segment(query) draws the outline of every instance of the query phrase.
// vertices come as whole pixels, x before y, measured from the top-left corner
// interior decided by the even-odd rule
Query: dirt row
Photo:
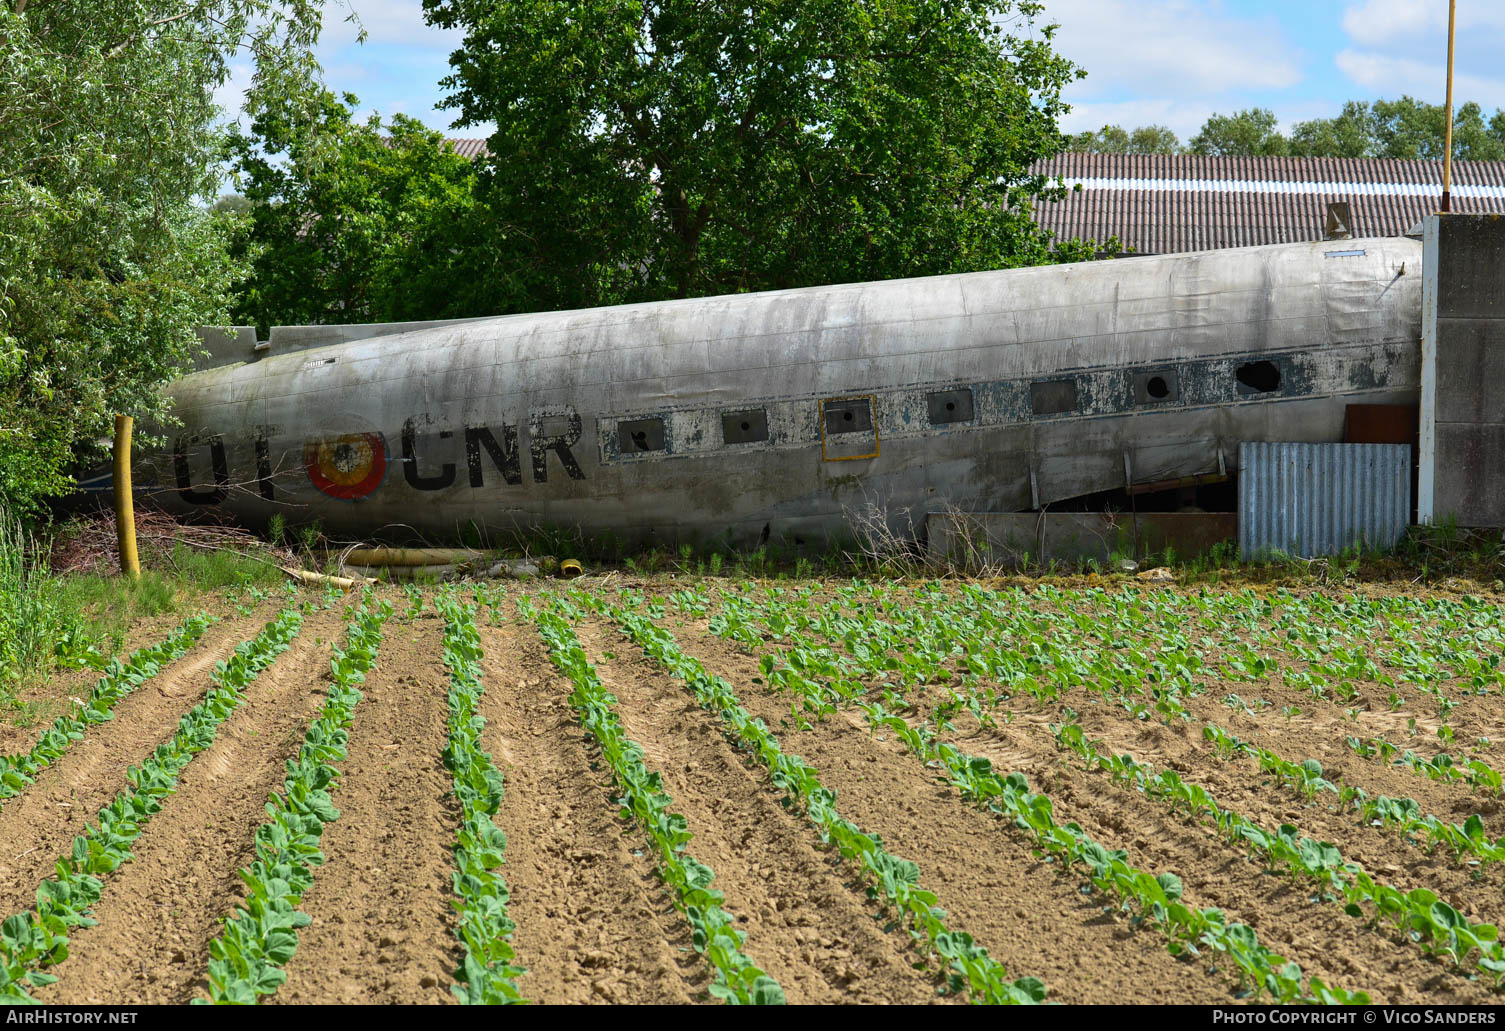
[[[990,757],[998,768],[1025,772],[1034,787],[1052,797],[1058,822],[1075,821],[1107,847],[1128,849],[1131,862],[1153,871],[1170,870],[1183,877],[1188,903],[1218,906],[1255,928],[1264,943],[1330,983],[1368,991],[1375,999],[1401,1003],[1499,1001],[1487,986],[1426,958],[1418,946],[1344,915],[1340,906],[1314,898],[1308,883],[1270,874],[1209,831],[1189,824],[1165,805],[1064,760],[1041,715],[1002,725],[996,730],[981,730],[968,716],[956,720],[966,731],[956,739],[964,751]],[[1365,863],[1377,876],[1407,888],[1425,884],[1454,901],[1475,920],[1493,920],[1500,874],[1492,870],[1479,882],[1444,858],[1348,821],[1270,783],[1253,764],[1226,763],[1201,746],[1200,728],[1138,723],[1119,710],[1077,702],[1085,730],[1122,751],[1169,766],[1207,787],[1220,802],[1269,827],[1295,822],[1304,832],[1339,845],[1346,856]],[[866,794],[882,763],[894,764],[873,808],[874,819],[892,818],[895,800],[927,779],[927,771],[897,742],[871,733],[860,713],[843,713],[800,733],[786,726],[788,701],[759,687],[756,660],[726,642],[700,635],[690,626],[676,630],[685,646],[736,685],[746,708],[783,731],[786,748],[800,752],[821,770],[823,782],[838,789],[844,814],[852,796]],[[913,855],[929,879],[924,849],[951,837],[962,822],[963,805],[952,790],[936,785],[928,806],[915,809],[927,815]],[[995,848],[1028,855],[1025,839],[989,821]],[[1041,975],[1061,1001],[1072,1001],[1072,987],[1051,978],[1049,965]],[[1060,935],[1059,916],[1040,903],[1031,904],[1053,922],[1037,941]],[[1143,985],[1168,983],[1140,980],[1124,985],[1119,998],[1145,999]],[[1159,948],[1155,932],[1141,928],[1135,947],[1149,953]],[[1101,978],[1130,957],[1122,950],[1095,975]],[[892,846],[899,846],[906,827],[890,832],[875,824]],[[1004,953],[987,935],[967,927],[998,956]],[[943,797],[950,807],[943,820],[929,816]],[[1195,1000],[1177,985],[1160,997]],[[1204,978],[1205,989],[1228,991],[1213,978]],[[1374,767],[1385,778],[1398,774]],[[987,854],[979,843],[971,855]],[[952,873],[942,864],[938,877]]]
[[[568,703],[569,687],[531,625],[482,626],[484,745],[504,774],[506,794],[496,820],[507,836],[506,875],[524,996],[549,1003],[710,1003],[706,967],[657,878],[648,841],[620,812],[610,772]],[[755,659],[703,629],[668,621],[684,649],[733,683],[746,706],[819,771],[844,816],[917,865],[954,929],[968,932],[1015,976],[1040,976],[1057,1002],[1234,1002],[1236,984],[1211,958],[1174,959],[1159,932],[1082,890],[1082,877],[1035,858],[1027,839],[1001,818],[974,809],[888,735],[872,735],[860,713],[842,713],[802,732],[785,724],[789,703],[763,686]],[[452,931],[450,848],[458,816],[442,760],[447,733],[447,674],[442,663],[442,622],[431,614],[388,620],[376,666],[364,682],[334,800],[341,811],[320,844],[326,858],[300,908],[311,917],[274,1002],[445,1003],[461,951]],[[766,770],[727,742],[721,722],[607,622],[592,619],[577,630],[626,727],[694,833],[687,851],[711,867],[751,958],[779,981],[791,1002],[950,1002],[904,929],[891,926],[860,880],[770,783]],[[79,929],[43,1001],[63,1003],[181,1003],[203,993],[209,943],[244,892],[236,871],[252,859],[254,832],[325,695],[330,642],[343,634],[344,617],[334,610],[310,616],[290,649],[264,672],[134,845],[134,859],[107,878],[93,928]],[[1220,906],[1310,973],[1391,1002],[1494,1002],[1499,997],[1385,930],[1370,930],[1289,877],[1274,876],[1164,805],[1063,760],[1044,724],[1057,714],[1021,712],[1015,722],[987,731],[959,717],[958,743],[1028,777],[1055,802],[1058,821],[1074,820],[1109,848],[1127,848],[1135,865],[1181,874],[1190,904]],[[271,609],[215,625],[195,648],[120,703],[114,721],[95,727],[29,789],[0,807],[0,904],[24,911],[58,855],[206,689],[212,664],[261,627]],[[1109,704],[1076,706],[1088,734],[1203,783],[1222,801],[1264,824],[1295,823],[1404,887],[1427,883],[1477,920],[1486,918],[1503,881],[1494,870],[1475,880],[1463,869],[1284,789],[1248,762],[1215,757],[1196,728],[1135,722]],[[1340,728],[1243,717],[1209,699],[1204,715],[1297,761],[1341,741]],[[1395,772],[1350,756],[1331,767],[1373,793],[1410,794],[1439,815],[1472,798],[1464,788],[1388,791]]]
[[[1461,696],[1449,722],[1457,734],[1454,745],[1445,745],[1435,736],[1441,722],[1435,714],[1406,706],[1392,712],[1374,685],[1360,685],[1361,695],[1348,705],[1282,685],[1277,676],[1256,683],[1219,681],[1204,675],[1200,692],[1182,697],[1183,705],[1199,723],[1212,723],[1297,763],[1313,757],[1321,762],[1331,781],[1340,778],[1372,795],[1416,799],[1425,812],[1459,823],[1478,812],[1492,837],[1505,836],[1505,807],[1496,795],[1463,782],[1436,782],[1403,765],[1359,757],[1345,744],[1346,737],[1381,737],[1402,750],[1411,749],[1426,760],[1445,750],[1459,763],[1474,755],[1505,772],[1505,695]],[[1026,695],[1016,695],[1000,709],[1013,715],[1032,714],[1042,723],[1061,721],[1062,706],[1102,705],[1102,695],[1075,688],[1043,709]],[[952,696],[945,685],[910,686],[904,692],[922,716]],[[1425,706],[1432,698],[1408,684],[1403,692],[1411,706]],[[984,680],[978,683],[1007,697],[1007,688]],[[706,620],[688,622],[697,633],[708,634]],[[1229,705],[1223,700],[1236,694],[1246,705]],[[764,650],[773,651],[782,645],[771,641]],[[1489,740],[1483,747],[1475,743],[1481,735]],[[1255,707],[1255,698],[1269,704]]]
[[[209,686],[213,664],[226,658],[240,642],[254,636],[278,608],[270,602],[248,616],[229,619],[211,626],[193,648],[115,704],[113,720],[95,725],[58,760],[40,772],[22,794],[0,803],[0,910],[11,914],[34,904],[37,884],[52,872],[56,859],[70,848],[72,840],[126,784],[126,768],[140,764],[164,740],[171,736],[181,715],[199,703]],[[30,748],[36,731],[17,748]]]
[[[1146,985],[1177,1001],[1209,1003],[1229,1000],[1228,984],[1168,955],[1157,933],[1105,912],[1051,865],[1038,861],[997,819],[959,804],[953,792],[912,759],[844,719],[833,719],[804,734],[779,729],[784,750],[801,755],[819,771],[823,783],[837,791],[839,812],[867,832],[879,834],[889,852],[919,864],[921,885],[935,892],[952,928],[968,932],[1014,976],[1036,976],[1045,981],[1056,1001],[1113,1003],[1144,996]],[[645,659],[635,658],[636,648],[607,628],[581,631],[592,660],[609,651],[618,657],[602,665],[602,677],[622,699],[629,731],[650,753],[687,739],[705,742],[696,760],[726,748],[717,720],[696,707],[686,689]],[[751,684],[757,662],[718,640],[680,632],[681,647],[733,683],[747,709],[778,729],[788,704]],[[671,763],[660,766],[675,802],[704,795],[699,776],[670,781]],[[731,826],[726,801],[733,787],[717,781],[711,785],[709,822]],[[749,936],[748,950],[762,960],[765,941],[779,941],[777,923],[766,919]],[[697,852],[698,840],[691,850],[718,871],[718,882],[736,870],[735,853]],[[754,769],[752,778],[759,791],[769,793],[765,774]],[[827,933],[823,937],[856,952],[857,945]],[[661,697],[658,719],[647,702]],[[644,685],[622,694],[633,679]],[[742,896],[727,885],[729,901]],[[690,826],[699,833],[701,825],[692,815]],[[632,670],[631,678],[613,671]]]
[[[1457,737],[1451,746],[1440,741],[1435,734],[1443,722],[1438,713],[1437,696],[1415,684],[1399,682],[1398,670],[1381,667],[1398,681],[1394,688],[1356,680],[1357,696],[1348,702],[1337,701],[1330,683],[1325,698],[1316,698],[1305,688],[1285,686],[1282,674],[1308,672],[1311,664],[1286,650],[1280,641],[1265,640],[1254,649],[1258,654],[1275,657],[1279,665],[1262,681],[1223,681],[1214,667],[1198,678],[1210,693],[1216,691],[1218,700],[1233,692],[1248,700],[1259,698],[1271,703],[1271,711],[1277,718],[1284,707],[1293,706],[1304,712],[1344,719],[1349,735],[1383,737],[1402,748],[1413,748],[1426,759],[1442,751],[1455,756],[1474,753],[1498,769],[1505,765],[1505,705],[1500,705],[1501,689],[1493,686],[1489,695],[1475,695],[1471,684],[1454,678],[1432,686],[1457,705],[1446,719]],[[1112,650],[1105,637],[1083,638],[1080,643]],[[1396,642],[1388,634],[1378,643],[1381,651],[1390,651]],[[1183,630],[1195,642],[1204,632],[1195,624]],[[1392,691],[1405,700],[1393,710],[1390,706],[1389,697]],[[1059,602],[1042,602],[1048,608],[1060,610]],[[1475,646],[1480,653],[1488,650],[1483,646]],[[1349,710],[1360,710],[1350,717]]]
[[[267,819],[264,805],[269,794],[282,785],[284,761],[296,755],[306,726],[323,702],[323,673],[328,667],[328,644],[344,626],[337,611],[309,616],[289,649],[247,686],[244,702],[221,726],[211,747],[193,759],[180,776],[178,787],[131,847],[134,858],[106,878],[104,891],[93,912],[97,927],[77,929],[70,936],[70,958],[58,970],[59,982],[36,993],[44,1002],[75,1005],[117,1002],[183,1003],[200,993],[209,958],[208,943],[218,934],[221,921],[244,895],[237,871],[251,862],[255,829]],[[116,771],[115,788],[123,787],[123,777]]]

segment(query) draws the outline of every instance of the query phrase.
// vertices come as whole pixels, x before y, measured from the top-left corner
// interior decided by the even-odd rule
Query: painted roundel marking
[[[387,450],[384,436],[379,433],[345,434],[326,440],[308,442],[305,446],[305,464],[310,480],[319,491],[336,499],[353,501],[368,496],[382,484],[387,468]]]

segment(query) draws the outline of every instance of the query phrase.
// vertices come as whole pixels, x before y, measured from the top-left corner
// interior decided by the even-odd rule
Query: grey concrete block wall
[[[1420,473],[1418,487],[1418,517],[1423,524],[1454,520],[1467,527],[1505,527],[1505,217],[1498,215],[1455,215],[1430,215],[1425,225],[1420,416]]]

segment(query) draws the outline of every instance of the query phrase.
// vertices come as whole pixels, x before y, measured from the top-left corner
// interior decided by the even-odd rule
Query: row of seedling
[[[934,893],[920,886],[918,865],[888,853],[878,835],[864,832],[838,812],[835,793],[821,784],[816,771],[799,758],[784,751],[775,735],[741,706],[730,683],[709,673],[699,661],[683,652],[671,634],[641,613],[612,607],[596,598],[582,599],[617,621],[620,627],[647,654],[684,683],[704,709],[721,719],[733,744],[754,754],[767,770],[773,783],[800,806],[825,841],[835,845],[843,857],[860,865],[874,898],[895,911],[926,952],[939,956],[946,971],[951,992],[966,991],[977,1001],[992,1004],[1028,1004],[1043,1001],[1047,992],[1041,980],[1031,977],[1010,979],[1004,967],[966,933],[949,928]]]
[[[330,684],[324,706],[309,725],[297,757],[288,762],[282,793],[274,793],[266,806],[270,819],[255,831],[254,856],[248,868],[238,871],[247,888],[246,896],[209,946],[208,1001],[223,1004],[254,1004],[259,996],[273,994],[286,979],[282,968],[293,956],[298,944],[298,929],[308,925],[309,917],[297,908],[314,879],[314,868],[325,861],[319,846],[325,825],[340,817],[330,794],[338,787],[338,763],[344,760],[354,710],[363,697],[359,687],[376,662],[384,622],[392,612],[388,602],[373,606],[368,598],[348,629],[344,648],[333,647]]]
[[[506,909],[511,895],[500,869],[504,862],[506,836],[493,819],[503,799],[503,776],[480,743],[486,723],[478,708],[484,688],[481,665],[483,647],[474,621],[477,609],[456,599],[451,593],[440,593],[435,603],[445,622],[443,650],[449,676],[448,705],[448,735],[443,762],[452,775],[453,789],[460,808],[460,823],[452,846],[454,906],[458,916],[455,932],[464,952],[452,990],[464,1004],[510,1004],[524,1001],[516,980],[526,969],[516,965],[511,939],[515,926]]]
[[[102,671],[103,675],[86,699],[76,705],[71,713],[57,718],[27,753],[0,757],[0,799],[13,797],[25,789],[40,771],[61,757],[75,743],[83,738],[89,726],[109,721],[119,700],[156,675],[162,667],[180,657],[199,640],[214,619],[200,612],[189,618],[158,643],[138,649],[124,660],[112,660]]]
[[[1210,822],[1227,841],[1263,857],[1270,869],[1280,869],[1318,881],[1331,896],[1342,901],[1349,916],[1368,919],[1373,926],[1387,920],[1419,942],[1428,953],[1448,956],[1460,967],[1477,952],[1476,965],[1498,980],[1505,975],[1505,958],[1495,924],[1474,923],[1428,888],[1418,888],[1407,892],[1376,880],[1358,864],[1345,860],[1337,846],[1300,835],[1295,825],[1283,825],[1273,832],[1218,804],[1202,786],[1186,781],[1172,769],[1159,772],[1127,755],[1114,755],[1084,735],[1079,725],[1067,724],[1056,728],[1057,743],[1080,756],[1091,766],[1107,771],[1115,782],[1132,786],[1150,797],[1162,799],[1197,822]]]
[[[302,627],[303,613],[290,608],[281,612],[255,639],[239,644],[229,659],[216,664],[204,699],[181,718],[173,736],[158,746],[139,768],[130,768],[126,774],[131,786],[100,811],[98,821],[73,840],[71,852],[58,860],[55,876],[44,881],[38,888],[36,909],[9,917],[0,927],[0,1002],[31,1002],[27,986],[39,986],[57,980],[48,970],[67,959],[69,928],[93,925],[88,911],[99,898],[104,878],[132,857],[129,848],[175,788],[180,774],[192,758],[212,746],[219,727],[244,701],[246,687],[286,649]]]
[[[562,601],[557,607],[538,611],[522,606],[525,615],[535,618],[552,660],[573,685],[569,700],[585,728],[592,734],[621,791],[622,814],[635,820],[655,849],[658,874],[669,890],[672,901],[691,925],[693,944],[711,966],[714,976],[709,992],[728,1003],[764,1005],[784,1003],[782,987],[741,951],[746,935],[735,928],[733,916],[723,909],[724,895],[712,886],[714,872],[685,851],[692,836],[684,816],[671,810],[672,799],[665,793],[660,775],[645,766],[641,747],[628,738],[614,707],[616,700],[601,682],[562,611],[571,612]]]

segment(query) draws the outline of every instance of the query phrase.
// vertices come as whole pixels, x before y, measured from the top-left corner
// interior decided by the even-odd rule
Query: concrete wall
[[[1418,485],[1418,520],[1425,524],[1455,519],[1461,526],[1505,527],[1505,216],[1452,214],[1428,216],[1425,227],[1420,418],[1420,469]]]

